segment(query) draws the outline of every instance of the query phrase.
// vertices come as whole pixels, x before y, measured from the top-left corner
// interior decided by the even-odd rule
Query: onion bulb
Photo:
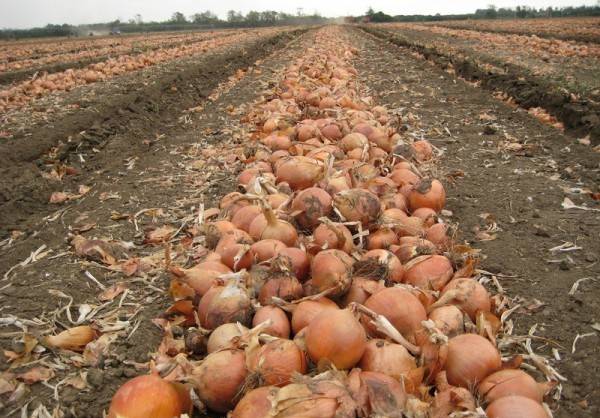
[[[251,237],[256,241],[267,239],[279,240],[288,246],[292,246],[296,243],[298,236],[296,229],[289,222],[279,219],[271,209],[265,208],[262,214],[256,216],[250,225],[248,231]]]
[[[529,398],[521,396],[506,396],[495,401],[490,404],[485,411],[488,418],[550,418],[543,406]]]
[[[305,374],[307,370],[307,364],[305,355],[293,341],[286,339],[276,339],[265,344],[256,351],[249,355],[249,359],[248,363],[249,369],[252,374],[250,379],[258,379],[259,385],[270,385],[282,387],[290,383],[294,373]]]
[[[479,396],[487,402],[490,403],[498,399],[508,396],[521,396],[529,398],[539,403],[543,403],[543,398],[547,390],[546,384],[536,382],[529,374],[521,370],[509,369],[505,369],[496,372],[488,376],[479,384],[478,391]]]
[[[271,403],[270,399],[276,396],[278,389],[271,386],[264,386],[252,390],[249,392],[240,400],[231,414],[231,418],[270,418]]]
[[[248,328],[238,323],[226,323],[219,326],[212,331],[207,342],[207,351],[209,354],[222,349],[231,347],[232,341],[241,336],[248,331]]]
[[[310,187],[300,192],[294,199],[291,206],[292,212],[297,213],[296,219],[302,227],[311,229],[319,224],[319,218],[330,215],[332,208],[332,197],[324,190],[317,187]]]
[[[239,322],[244,325],[248,325],[251,319],[252,311],[251,301],[245,288],[232,281],[227,284],[220,286],[213,286],[201,299],[198,306],[198,317],[203,328],[210,329],[214,329],[220,325],[231,322]]]
[[[340,223],[326,222],[319,225],[313,232],[313,243],[317,246],[319,251],[322,249],[338,249],[350,254],[354,248],[352,234],[348,228]]]
[[[379,217],[381,213],[381,203],[378,197],[374,194],[366,190],[360,189],[351,189],[349,190],[340,192],[334,195],[334,205],[346,220],[351,221],[356,221],[360,222],[365,226],[375,222]]]
[[[169,418],[178,417],[183,414],[192,415],[192,405],[189,393],[184,387],[177,387],[181,384],[166,381],[156,374],[134,377],[121,386],[113,396],[108,413],[108,418],[145,418],[149,417],[160,418]]]
[[[438,180],[424,179],[413,188],[408,197],[410,210],[414,211],[420,208],[430,208],[438,212],[442,210],[445,204],[446,194],[443,185]]]
[[[341,250],[325,250],[320,252],[314,257],[311,265],[312,283],[315,289],[319,292],[330,290],[332,296],[343,295],[348,289],[351,282],[351,273],[353,262],[353,258]]]
[[[282,274],[281,275],[277,275],[270,278],[266,281],[260,290],[258,297],[259,302],[263,305],[269,305],[274,303],[272,298],[275,297],[288,301],[292,301],[301,298],[303,295],[303,289],[302,285],[294,275]]]
[[[380,339],[372,339],[367,344],[363,356],[357,366],[365,371],[371,371],[383,373],[396,379],[402,381],[411,375],[417,367],[414,357],[402,345],[393,343]],[[418,386],[421,382],[413,382],[414,387]]]
[[[452,265],[446,257],[439,255],[426,255],[414,259],[405,265],[405,269],[404,282],[423,289],[429,289],[438,290],[442,289],[451,278],[454,272]]]
[[[264,322],[270,320],[271,324],[262,330],[261,333],[267,334],[275,337],[288,339],[290,335],[290,322],[285,312],[280,307],[267,305],[268,306],[263,306],[257,309],[252,322],[252,326],[255,327]]]
[[[312,360],[317,364],[321,361],[330,361],[337,369],[349,369],[356,365],[364,353],[367,341],[365,330],[349,309],[342,310],[327,310],[322,312],[311,321],[306,330],[305,342],[308,353]]]
[[[500,354],[496,347],[489,341],[483,337],[473,334],[464,334],[453,337],[449,340],[447,357],[445,368],[448,377],[448,381],[451,385],[471,388],[477,385],[485,378],[499,369],[502,364]]]
[[[278,161],[275,172],[276,178],[278,183],[284,182],[288,183],[293,190],[302,190],[313,186],[322,178],[323,172],[323,167],[319,164],[317,160],[311,158],[300,156],[294,156],[296,157],[283,158]]]
[[[328,310],[337,310],[339,309],[336,303],[326,297],[322,297],[316,300],[306,300],[301,302],[295,306],[292,315],[291,325],[294,334],[298,334],[303,329],[310,324],[312,320],[322,312]]]

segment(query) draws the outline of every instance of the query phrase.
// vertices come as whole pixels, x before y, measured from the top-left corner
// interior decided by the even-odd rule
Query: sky
[[[188,15],[209,9],[224,19],[228,10],[232,9],[246,13],[250,10],[272,10],[295,13],[300,6],[307,15],[316,11],[324,16],[331,17],[364,14],[370,5],[376,11],[380,10],[392,15],[403,14],[445,14],[473,12],[478,8],[485,8],[489,3],[501,7],[515,7],[519,5],[526,5],[538,8],[551,6],[556,7],[588,5],[595,5],[597,0],[521,0],[517,1],[467,0],[462,1],[452,0],[363,0],[359,1],[339,0],[255,0],[250,2],[237,0],[61,0],[0,0],[0,28],[25,28],[43,26],[49,23],[58,24],[66,23],[79,24],[106,22],[118,19],[125,21],[132,18],[137,14],[141,14],[144,21],[157,20],[167,20],[176,10]]]

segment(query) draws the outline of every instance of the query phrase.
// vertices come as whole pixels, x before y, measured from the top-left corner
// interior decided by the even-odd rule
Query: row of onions
[[[189,44],[159,49],[134,55],[121,55],[99,63],[91,64],[84,68],[68,69],[64,71],[49,74],[45,73],[31,80],[23,81],[0,91],[0,112],[21,107],[36,99],[55,92],[69,91],[78,86],[106,80],[120,75],[139,70],[161,63],[202,53],[219,48],[224,48],[261,36],[268,36],[280,30],[270,28],[247,32],[239,32],[231,35],[203,40]]]
[[[166,334],[152,374],[131,379],[117,391],[110,406],[109,417],[170,417],[191,413],[194,405],[235,418],[286,417],[416,417],[483,416],[483,407],[488,418],[549,417],[542,400],[550,385],[536,380],[518,367],[518,361],[503,361],[494,341],[501,325],[493,300],[484,286],[474,277],[474,262],[457,253],[447,224],[438,218],[446,202],[443,184],[427,175],[435,150],[426,140],[412,141],[395,131],[395,119],[383,106],[375,106],[370,98],[363,97],[351,61],[358,51],[351,47],[351,35],[340,27],[326,27],[316,32],[313,46],[287,68],[278,86],[248,114],[246,122],[256,127],[245,147],[246,168],[239,174],[240,191],[222,197],[219,209],[207,210],[203,231],[206,247],[211,250],[203,261],[188,269],[172,266],[171,293],[176,302],[167,312]]]

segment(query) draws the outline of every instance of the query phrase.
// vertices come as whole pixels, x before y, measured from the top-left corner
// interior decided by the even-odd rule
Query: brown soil
[[[481,82],[482,87],[491,91],[498,91],[505,92],[514,99],[516,103],[525,108],[541,107],[561,121],[572,135],[581,137],[589,134],[594,144],[600,144],[600,103],[598,102],[597,91],[586,91],[585,96],[577,100],[572,99],[558,79],[549,79],[533,75],[528,71],[516,65],[506,63],[496,58],[491,59],[476,53],[463,55],[454,54],[435,45],[435,37],[431,37],[424,33],[412,31],[405,33],[399,33],[395,31],[383,30],[372,25],[363,27],[365,31],[399,46],[410,48],[424,55],[426,59],[431,60],[441,67],[446,69],[450,64],[460,76],[470,81]],[[491,64],[504,69],[504,73],[492,73],[486,68],[480,62]],[[597,82],[597,72],[595,69],[584,75]],[[578,78],[583,82],[583,76]],[[585,97],[589,94],[595,97]]]
[[[134,78],[121,96],[99,91],[93,106],[75,112],[45,127],[41,124],[0,145],[2,176],[10,181],[0,189],[1,237],[16,229],[25,233],[11,244],[0,243],[0,273],[4,273],[44,244],[53,252],[40,260],[14,269],[7,280],[0,279],[0,317],[10,315],[44,321],[38,332],[62,328],[64,313],[57,322],[50,313],[67,303],[48,291],[56,288],[74,298],[73,307],[86,303],[98,305],[99,288],[83,274],[86,269],[105,286],[125,281],[131,292],[121,318],[139,326],[128,339],[120,338],[111,347],[111,353],[97,369],[86,369],[88,386],[83,390],[61,385],[57,402],[50,388],[35,383],[18,403],[7,405],[5,397],[0,397],[0,415],[6,415],[30,400],[29,412],[41,403],[50,409],[58,403],[68,416],[101,417],[117,387],[127,378],[147,371],[136,369],[134,362],[146,362],[160,341],[160,331],[150,320],[159,316],[169,304],[167,274],[160,272],[138,282],[81,260],[72,253],[64,238],[77,226],[92,222],[97,225],[84,236],[131,241],[137,246],[131,251],[140,257],[161,250],[140,245],[146,228],[168,224],[178,228],[186,216],[197,214],[200,203],[211,208],[217,198],[234,189],[239,163],[189,169],[203,148],[216,145],[227,155],[231,140],[243,140],[245,134],[238,120],[246,113],[243,105],[255,101],[273,78],[311,42],[312,30],[305,34],[293,33],[259,44],[178,64],[170,72]],[[480,267],[495,274],[508,296],[521,296],[524,309],[514,314],[515,335],[525,335],[533,324],[538,324],[536,334],[551,341],[533,339],[533,350],[551,359],[551,348],[557,348],[562,360],[551,362],[568,380],[563,383],[563,399],[553,406],[556,417],[594,417],[600,415],[598,376],[599,334],[592,329],[600,311],[600,212],[561,209],[564,197],[597,210],[600,206],[585,195],[564,194],[563,187],[594,188],[600,180],[600,155],[529,116],[492,98],[485,90],[474,88],[414,55],[413,51],[388,43],[352,27],[360,53],[356,65],[363,82],[370,88],[377,102],[404,116],[404,122],[413,125],[409,131],[421,134],[444,152],[440,160],[440,176],[454,173],[456,187],[447,182],[449,220],[458,223],[464,237],[487,256]],[[47,151],[61,142],[56,158],[80,169],[78,175],[65,177],[61,183],[44,180],[40,175]],[[51,191],[75,191],[80,183],[93,187],[85,197],[60,206],[47,204]],[[493,241],[478,242],[473,228],[485,226],[479,215],[490,212],[501,229]],[[213,102],[205,100],[218,85],[239,68],[256,67]],[[139,232],[130,219],[115,220],[117,214],[133,214],[145,208],[163,208],[162,217],[138,216]],[[2,327],[0,337],[1,349],[14,349],[16,335],[17,327]],[[552,253],[548,250],[567,241],[578,244],[580,251]],[[508,137],[524,146],[518,153],[500,147]],[[582,282],[574,296],[567,294],[575,281],[585,277],[597,279]],[[67,374],[78,371],[70,366],[49,383],[55,384]],[[571,353],[576,334],[594,334],[578,341],[575,353]],[[203,112],[184,114],[183,110],[202,104]],[[0,349],[0,371],[8,367]],[[497,118],[493,121],[479,120],[483,113]],[[134,317],[129,310],[141,309]],[[536,308],[536,299],[544,304]]]

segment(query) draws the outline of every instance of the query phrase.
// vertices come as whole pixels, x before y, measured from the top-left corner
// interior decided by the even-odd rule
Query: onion
[[[240,209],[245,206],[251,205],[249,201],[244,199],[239,199],[244,196],[238,192],[233,192],[226,195],[221,199],[219,207],[222,209],[227,211],[230,216],[233,216]]]
[[[448,353],[445,368],[449,383],[453,385],[468,388],[473,387],[480,383],[483,379],[499,369],[502,364],[500,354],[496,348],[486,338],[473,334],[464,334],[453,337],[449,340],[448,347]]]
[[[460,415],[470,412],[474,412],[476,408],[475,400],[471,394],[467,389],[449,385],[446,379],[446,373],[442,371],[437,374],[435,381],[437,392],[431,406],[431,418],[446,418],[455,415]],[[465,414],[467,416],[473,414]]]
[[[360,304],[363,304],[372,295],[385,288],[385,282],[382,280],[377,281],[366,277],[358,276],[352,278],[352,282],[348,291],[344,296],[342,306],[346,307],[353,302]]]
[[[365,371],[370,371],[382,373],[392,377],[400,381],[413,376],[414,371],[417,367],[416,361],[406,348],[399,344],[391,343],[381,339],[372,339],[367,344],[363,356],[357,366]],[[415,388],[422,382],[412,381]]]
[[[348,379],[351,392],[358,403],[363,416],[370,417],[401,417],[407,400],[407,395],[402,385],[394,378],[382,373],[370,371],[362,371],[355,369],[350,374]]]
[[[316,137],[319,133],[319,129],[313,124],[304,121],[296,125],[296,139],[301,142],[308,141],[306,140]],[[312,120],[309,122],[313,122]]]
[[[397,184],[387,177],[378,176],[371,179],[366,182],[366,189],[375,194],[379,196],[392,195],[396,194],[397,188]],[[385,205],[382,201],[382,204],[385,208]]]
[[[361,258],[361,262],[366,262],[366,264],[356,264],[354,269],[356,273],[371,277],[375,275],[376,279],[382,279],[397,283],[401,283],[404,272],[403,266],[395,255],[389,251],[382,249],[376,249],[366,252]],[[363,269],[370,270],[368,271],[360,271]],[[376,263],[373,267],[373,262]]]
[[[313,186],[322,178],[323,172],[323,167],[319,165],[317,160],[310,158],[299,156],[295,156],[295,157],[283,158],[278,161],[275,172],[276,178],[278,183],[284,182],[288,183],[293,190],[302,190]]]
[[[273,152],[269,157],[269,162],[273,164],[274,164],[279,160],[282,158],[289,157],[290,153],[288,151],[284,150],[280,150]]]
[[[274,193],[276,194],[271,194],[266,197],[267,202],[273,209],[277,209],[279,208],[285,203],[289,200],[289,195],[282,193]]]
[[[429,313],[429,319],[433,320],[437,329],[439,329],[444,334],[450,337],[464,333],[464,320],[462,311],[457,307],[453,305],[439,306]]]
[[[279,338],[289,338],[290,334],[290,322],[282,309],[276,306],[272,306],[263,306],[257,309],[252,322],[252,326],[255,327],[268,320],[271,320],[272,324],[262,330],[261,332]]]
[[[364,328],[349,309],[342,310],[326,310],[315,317],[307,327],[305,340],[307,351],[311,359],[317,364],[321,361],[330,361],[337,369],[349,369],[356,365],[363,355],[367,341]]]
[[[257,241],[267,239],[273,239],[281,241],[288,246],[292,246],[296,243],[298,236],[296,229],[288,222],[277,218],[274,212],[270,208],[264,209],[262,214],[258,215],[251,223],[248,231],[252,238]]]
[[[289,149],[292,144],[291,140],[287,136],[283,135],[278,135],[273,133],[263,139],[262,142],[273,151],[284,150]]]
[[[231,221],[235,226],[237,228],[246,232],[249,232],[249,228],[251,224],[255,218],[262,214],[261,208],[255,205],[249,205],[251,206],[246,206],[238,210],[232,218]]]
[[[213,411],[224,413],[232,409],[236,403],[247,376],[246,362],[244,351],[230,349],[215,352],[208,355],[198,367],[194,368],[192,375],[192,379],[197,389],[200,400]]]
[[[307,372],[307,363],[305,355],[293,341],[285,339],[277,339],[267,343],[261,347],[254,353],[249,356],[248,366],[252,374],[250,379],[258,379],[259,385],[270,385],[282,387],[290,383],[292,378],[295,373],[304,374]]]
[[[270,399],[276,396],[278,389],[271,386],[263,386],[250,391],[240,400],[231,414],[231,418],[270,418],[271,403]]]
[[[469,278],[460,278],[452,280],[445,286],[439,299],[433,306],[435,307],[450,303],[460,308],[471,317],[474,322],[478,312],[489,312],[491,309],[491,302],[489,294],[485,288],[480,283],[473,279]]]
[[[381,212],[381,203],[376,195],[368,191],[361,189],[351,189],[349,190],[340,192],[334,195],[334,205],[346,220],[351,221],[356,221],[361,222],[364,227],[376,221],[379,217]]]
[[[420,208],[430,208],[438,212],[442,210],[445,204],[446,194],[443,185],[438,180],[424,179],[417,185],[414,188],[410,193],[408,197],[410,210],[414,211]]]
[[[307,253],[299,248],[293,247],[288,247],[279,251],[278,254],[272,264],[283,271],[287,271],[293,273],[298,280],[303,281],[307,278],[310,267],[310,261]]]
[[[448,224],[438,223],[429,227],[425,232],[425,238],[433,243],[442,250],[445,250],[449,248],[452,241],[450,236],[448,235],[449,229]],[[418,210],[425,209],[423,208]]]
[[[412,146],[415,152],[416,156],[419,161],[426,161],[431,159],[433,154],[433,150],[431,145],[428,141],[424,140],[421,140],[413,142]]]
[[[488,376],[479,384],[478,391],[479,396],[487,402],[490,403],[507,396],[520,396],[529,398],[539,403],[543,403],[543,398],[547,390],[546,384],[536,382],[531,376],[522,370],[506,369],[495,372]]]
[[[384,210],[395,208],[401,210],[406,213],[408,210],[408,203],[407,199],[403,194],[399,193],[388,193],[381,197],[381,202]]]
[[[430,208],[426,207],[422,207],[415,210],[411,215],[422,219],[425,227],[429,228],[434,225],[437,221],[437,212]],[[438,225],[444,225],[443,223]]]
[[[250,268],[253,263],[254,259],[249,245],[229,241],[231,243],[222,245],[218,244],[217,249],[221,257],[221,262],[232,269],[232,270],[237,271]]]
[[[520,396],[506,396],[508,397],[503,397],[491,403],[486,410],[487,417],[492,418],[517,418],[521,417],[525,418],[549,418],[549,416],[543,407],[538,403],[526,397]]]
[[[192,415],[192,405],[189,393],[184,388],[180,389],[177,384],[165,380],[156,374],[135,377],[128,381],[119,388],[112,398],[108,413],[108,418],[145,418],[149,417],[160,418],[169,418],[178,417],[183,414]]]
[[[337,140],[341,139],[343,135],[341,131],[339,126],[336,124],[331,122],[320,128],[320,133],[326,138],[332,140]]]
[[[353,263],[353,259],[346,253],[340,250],[325,250],[318,253],[313,259],[311,264],[312,282],[315,289],[319,292],[330,291],[330,295],[336,296],[344,294],[349,288],[351,281],[351,272]]]
[[[261,262],[269,260],[273,258],[283,250],[287,248],[286,244],[278,240],[274,239],[264,239],[255,243],[250,246],[250,250],[256,261]]]
[[[302,227],[311,229],[318,225],[319,221],[319,218],[330,215],[332,208],[332,198],[325,190],[315,187],[311,187],[300,192],[293,200],[291,208],[293,212],[300,212],[296,215],[296,219]]]
[[[86,345],[95,339],[98,335],[94,329],[88,325],[82,325],[67,329],[58,334],[59,335],[45,337],[46,344],[52,347],[74,351],[83,351]]]
[[[263,305],[273,304],[274,302],[271,298],[276,297],[288,301],[292,301],[301,298],[303,295],[303,287],[296,277],[289,275],[279,275],[270,278],[266,281],[260,290],[258,297],[259,302]]]
[[[388,319],[391,324],[410,342],[414,344],[417,343],[417,338],[421,333],[423,329],[421,322],[427,320],[426,310],[418,298],[408,291],[397,287],[390,287],[382,290],[374,294],[365,302],[364,306],[381,315]],[[375,328],[367,317],[363,316],[362,320],[371,336],[379,335]]]
[[[318,226],[313,233],[314,244],[320,249],[338,249],[348,253],[353,251],[354,247],[352,235],[348,228],[342,224],[330,222],[326,222]]]
[[[408,169],[402,168],[394,169],[390,175],[390,178],[399,186],[411,185],[412,186],[417,185],[420,181],[420,177],[412,171]]]
[[[361,151],[366,147],[368,147],[369,142],[367,137],[360,133],[356,132],[347,135],[341,140],[340,145],[343,151],[347,153],[350,151],[357,149]]]
[[[248,328],[238,323],[226,323],[219,326],[212,331],[207,342],[207,352],[210,353],[226,348],[230,348],[233,340],[241,336],[248,331]]]
[[[326,297],[322,297],[316,300],[306,300],[299,303],[293,310],[291,324],[294,334],[298,334],[302,330],[313,321],[312,320],[322,312],[328,310],[337,310],[339,309],[336,303]]]
[[[397,244],[398,238],[395,232],[391,229],[387,227],[384,227],[379,229],[374,232],[370,233],[367,239],[367,247],[369,250],[378,249],[387,249],[392,245]]]
[[[399,259],[402,263],[406,263],[414,258],[419,256],[435,254],[437,250],[435,245],[429,241],[415,237],[410,236],[400,237],[400,245],[390,247],[390,249]],[[405,240],[409,238],[412,240]]]
[[[423,289],[429,289],[438,290],[442,289],[451,278],[453,274],[453,269],[451,263],[446,257],[439,255],[428,255],[415,258],[405,265],[404,282]]]
[[[203,328],[210,329],[214,329],[220,325],[231,322],[239,322],[244,325],[249,325],[252,314],[252,308],[251,301],[245,288],[232,281],[226,285],[220,286],[213,286],[201,299],[198,306],[198,317]]]
[[[225,234],[232,231],[236,228],[234,224],[228,221],[224,220],[220,220],[218,221],[212,222],[205,224],[203,232],[205,236],[205,240],[208,248],[214,249],[221,238]]]

